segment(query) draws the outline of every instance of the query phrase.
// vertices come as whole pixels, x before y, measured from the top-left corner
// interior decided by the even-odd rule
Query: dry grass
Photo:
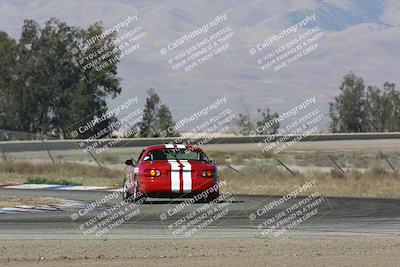
[[[30,180],[41,180],[46,179],[55,184],[62,180],[64,183],[90,185],[115,186],[121,184],[121,171],[116,170],[104,167],[100,168],[97,166],[82,164],[65,162],[54,165],[50,163],[34,163],[27,161],[15,161],[9,160],[7,161],[0,161],[0,183],[24,183]]]
[[[338,152],[316,151],[288,151],[277,155],[270,153],[264,153],[260,151],[253,150],[245,151],[221,151],[211,150],[206,152],[210,159],[214,160],[219,164],[241,164],[249,160],[259,159],[260,160],[272,159],[276,157],[283,160],[285,163],[294,165],[303,166],[328,167],[332,167],[332,163],[328,156],[329,155],[336,159],[339,164],[343,167],[352,168],[368,168],[372,165],[387,165],[379,155],[378,151],[370,152]],[[387,152],[386,154],[394,166],[400,166],[400,153],[396,152]]]
[[[217,151],[209,150],[211,151],[206,151],[206,153],[209,159],[216,161],[218,165],[229,164],[241,164],[245,161],[247,161],[255,159],[255,158],[260,159],[269,159],[273,157],[274,156],[270,153],[264,153],[256,151],[233,151],[227,152]]]
[[[227,190],[239,194],[254,194],[281,195],[289,193],[306,182],[315,179],[317,183],[315,188],[311,189],[314,192],[318,192],[326,196],[355,197],[400,198],[400,179],[393,174],[381,169],[372,169],[364,173],[354,170],[344,175],[337,171],[333,170],[329,173],[315,172],[311,171],[305,174],[300,174],[293,176],[284,171],[274,170],[265,173],[247,172],[243,175],[229,171],[222,172],[221,176],[227,183]]]
[[[106,168],[102,168],[95,166],[73,163],[65,162],[55,165],[47,163],[40,163],[34,164],[30,162],[26,161],[0,161],[0,173],[32,174],[43,175],[41,174],[52,175],[62,177],[74,177],[78,176],[89,177],[106,177],[108,178],[115,177],[117,171]]]

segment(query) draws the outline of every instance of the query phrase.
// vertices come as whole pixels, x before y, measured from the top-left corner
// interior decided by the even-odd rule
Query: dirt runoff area
[[[7,266],[100,266],[211,266],[399,266],[400,258],[400,237],[380,236],[289,236],[284,238],[270,240],[258,238],[248,239],[213,239],[157,240],[21,240],[0,240],[0,265]]]
[[[42,197],[34,197],[36,198],[30,197],[0,197],[0,208],[15,208],[15,207],[24,205],[29,206],[50,205],[56,205],[64,203],[60,200],[54,198]]]

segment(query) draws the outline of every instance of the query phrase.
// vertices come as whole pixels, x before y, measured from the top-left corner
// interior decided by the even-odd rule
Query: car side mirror
[[[214,160],[210,160],[210,163],[214,165],[216,165],[216,162]]]
[[[125,161],[125,165],[132,166],[137,166],[137,162],[136,161],[132,159],[129,159]]]

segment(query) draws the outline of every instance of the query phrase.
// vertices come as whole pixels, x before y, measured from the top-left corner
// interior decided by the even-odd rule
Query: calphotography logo
[[[160,219],[171,232],[172,236],[176,238],[181,237],[188,238],[194,234],[198,233],[200,231],[204,231],[207,227],[218,224],[218,221],[224,221],[233,215],[232,204],[238,199],[232,193],[228,192],[221,194],[218,198],[211,199],[215,192],[219,192],[225,185],[226,188],[226,182],[220,180],[220,182],[206,190],[193,196],[193,197],[166,210],[161,212]],[[204,204],[198,204],[207,199],[211,200]]]
[[[77,144],[80,149],[87,153],[93,152],[98,155],[117,145],[125,138],[136,135],[140,130],[138,124],[142,121],[143,111],[139,108],[134,108],[138,103],[138,97],[133,97],[128,99],[120,105],[109,111],[105,112],[100,116],[95,115],[90,116],[90,115],[80,120],[69,128],[71,136],[75,139],[80,139]],[[116,120],[117,116],[121,119]]]
[[[141,204],[143,203],[144,199],[135,203],[130,203],[121,199],[118,191],[109,194],[86,205],[75,213],[72,213],[70,216],[78,230],[85,236],[94,236],[98,238],[110,232],[126,222],[134,220],[140,216],[141,208]]]
[[[72,59],[73,64],[77,66],[88,80],[92,81],[97,78],[108,70],[114,68],[115,64],[128,55],[132,54],[140,48],[140,43],[147,35],[146,31],[139,25],[137,25],[138,19],[138,14],[129,15],[121,21],[109,28],[105,29],[100,33],[90,37],[81,43],[71,49]]]
[[[314,14],[310,16],[307,16],[302,20],[288,28],[276,34],[274,34],[266,39],[262,42],[257,44],[256,47],[256,51],[261,51],[266,48],[270,46],[276,41],[278,41],[283,38],[293,33],[297,32],[299,28],[304,27],[305,27],[310,23],[315,22],[316,18],[316,14]]]
[[[168,63],[174,71],[181,70],[190,71],[209,61],[212,58],[224,52],[229,46],[229,40],[236,36],[236,34],[233,30],[227,23],[227,14],[218,15],[206,24],[184,35],[167,45],[167,46],[160,49],[161,55],[166,56],[166,55],[170,56]],[[175,51],[175,54],[170,53]]]
[[[264,153],[268,153],[272,152],[276,155],[287,150],[305,138],[318,132],[324,116],[323,112],[317,107],[315,107],[316,101],[316,96],[306,99],[301,103],[288,111],[267,121],[263,124],[259,124],[255,129],[250,131],[249,135],[253,138],[266,132],[270,132],[277,125],[285,125],[276,131],[276,132],[265,137],[257,142],[257,145],[260,151]]]
[[[312,180],[307,182],[291,192],[277,199],[269,200],[269,202],[256,209],[255,212],[249,214],[249,220],[257,224],[257,228],[260,232],[261,236],[272,238],[276,238],[290,230],[298,229],[302,224],[309,223],[331,212],[331,207],[327,200],[318,192],[307,193],[316,188],[316,181]],[[309,196],[299,197],[306,194]]]
[[[307,16],[302,20],[288,28],[280,32],[269,37],[262,42],[257,44],[254,48],[250,48],[249,52],[251,56],[258,54],[257,63],[263,71],[272,71],[276,72],[286,68],[291,64],[308,55],[314,51],[319,47],[319,40],[326,35],[320,26],[315,26],[309,30],[305,29],[316,22],[316,13],[310,16]],[[282,41],[286,39],[289,41],[284,42]]]

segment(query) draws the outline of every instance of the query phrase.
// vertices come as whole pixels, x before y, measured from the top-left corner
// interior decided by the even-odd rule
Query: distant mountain
[[[226,95],[232,108],[240,112],[247,110],[255,112],[257,108],[268,107],[275,111],[283,112],[310,96],[316,96],[321,106],[327,111],[329,101],[338,93],[338,86],[343,75],[351,70],[365,78],[367,84],[381,85],[387,80],[397,83],[400,87],[398,64],[400,57],[399,45],[400,41],[400,1],[392,0],[286,0],[265,1],[259,0],[238,1],[224,0],[208,2],[199,0],[162,0],[139,1],[119,0],[115,1],[99,0],[71,0],[67,1],[55,0],[0,0],[0,30],[5,31],[15,38],[19,37],[23,20],[29,18],[42,22],[51,17],[56,17],[72,25],[86,27],[96,21],[101,20],[105,26],[109,27],[124,19],[128,15],[139,14],[139,24],[146,30],[147,36],[138,51],[122,59],[119,68],[119,73],[124,89],[120,97],[109,102],[113,106],[136,94],[143,101],[148,88],[152,87],[156,89],[165,103],[169,105],[176,120],[211,102],[218,97]],[[219,14],[227,14],[227,24],[233,29],[235,35],[229,42],[229,48],[190,72],[172,70],[167,61],[169,57],[160,55],[160,49],[181,36],[202,26]],[[265,72],[259,68],[254,57],[249,54],[249,49],[273,34],[278,33],[312,14],[316,14],[316,21],[307,25],[306,29],[318,25],[326,35],[318,41],[317,49],[280,71]],[[194,42],[201,40],[199,36]]]
[[[316,6],[314,9],[306,9],[289,13],[288,16],[291,22],[294,23],[305,16],[313,13],[317,13],[318,17],[316,24],[321,25],[324,29],[334,31],[341,31],[352,26],[363,23],[372,23],[384,25],[388,25],[380,19],[385,11],[385,0],[379,0],[369,1],[361,0],[339,1],[333,1],[315,0]]]

